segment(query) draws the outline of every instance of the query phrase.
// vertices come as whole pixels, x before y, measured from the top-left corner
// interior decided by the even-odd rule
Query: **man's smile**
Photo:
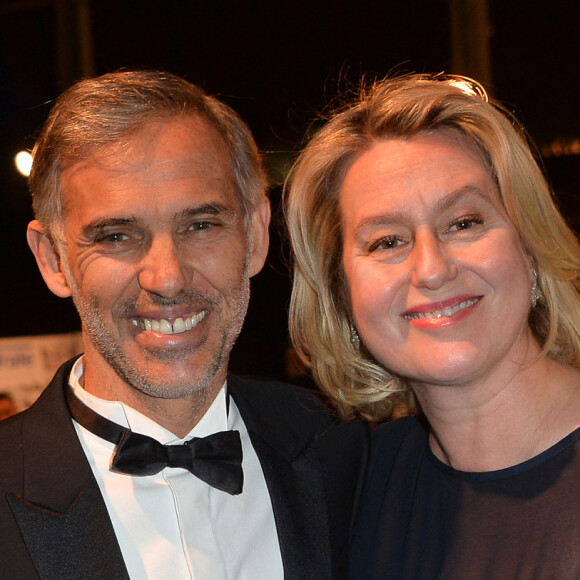
[[[175,334],[180,334],[189,330],[198,325],[208,314],[208,310],[203,310],[189,317],[179,317],[172,321],[166,319],[138,318],[132,318],[131,321],[133,325],[143,330],[157,332],[168,335]]]

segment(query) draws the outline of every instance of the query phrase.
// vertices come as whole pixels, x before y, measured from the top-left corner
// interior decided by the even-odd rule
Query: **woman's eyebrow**
[[[450,209],[462,199],[469,196],[475,196],[483,198],[485,201],[491,203],[490,196],[480,187],[473,185],[466,185],[445,195],[438,197],[434,202],[433,209],[437,212],[441,212]],[[389,212],[381,213],[364,218],[356,227],[356,233],[369,227],[376,227],[394,223],[399,223],[408,219],[413,212],[411,208],[402,208]]]

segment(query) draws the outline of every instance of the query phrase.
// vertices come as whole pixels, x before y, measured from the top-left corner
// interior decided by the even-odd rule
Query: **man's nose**
[[[411,281],[413,285],[434,290],[439,288],[446,282],[455,278],[458,271],[451,249],[434,234],[430,232],[422,232],[417,234],[410,257],[412,265]]]
[[[176,243],[170,235],[155,237],[139,265],[138,279],[140,287],[144,290],[166,298],[174,298],[190,283],[193,276],[193,268],[188,262]]]

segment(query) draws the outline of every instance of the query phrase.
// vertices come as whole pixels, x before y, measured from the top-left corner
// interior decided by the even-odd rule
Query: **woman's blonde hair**
[[[297,352],[311,366],[316,383],[335,401],[340,414],[350,417],[355,411],[376,421],[388,416],[395,401],[400,398],[412,400],[404,381],[380,365],[353,336],[347,283],[342,264],[342,231],[339,196],[345,174],[354,160],[383,139],[409,139],[421,134],[443,131],[452,133],[478,151],[490,174],[497,184],[504,208],[520,235],[523,246],[535,264],[542,298],[530,312],[529,325],[543,349],[542,354],[580,368],[580,244],[558,211],[549,187],[534,157],[526,134],[513,116],[497,103],[489,102],[484,88],[468,78],[443,75],[408,75],[383,80],[361,90],[355,102],[340,109],[313,138],[299,157],[288,178],[285,194],[285,213],[293,254],[294,276],[290,312],[290,333]]]

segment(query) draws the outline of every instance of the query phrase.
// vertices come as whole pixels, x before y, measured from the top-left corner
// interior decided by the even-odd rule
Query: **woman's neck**
[[[556,443],[580,425],[580,371],[545,357],[527,366],[522,366],[516,374],[502,383],[496,380],[494,384],[459,386],[419,386],[414,389],[431,427],[430,445],[433,452],[439,459],[456,469],[464,471],[490,471],[513,466],[532,458]]]

